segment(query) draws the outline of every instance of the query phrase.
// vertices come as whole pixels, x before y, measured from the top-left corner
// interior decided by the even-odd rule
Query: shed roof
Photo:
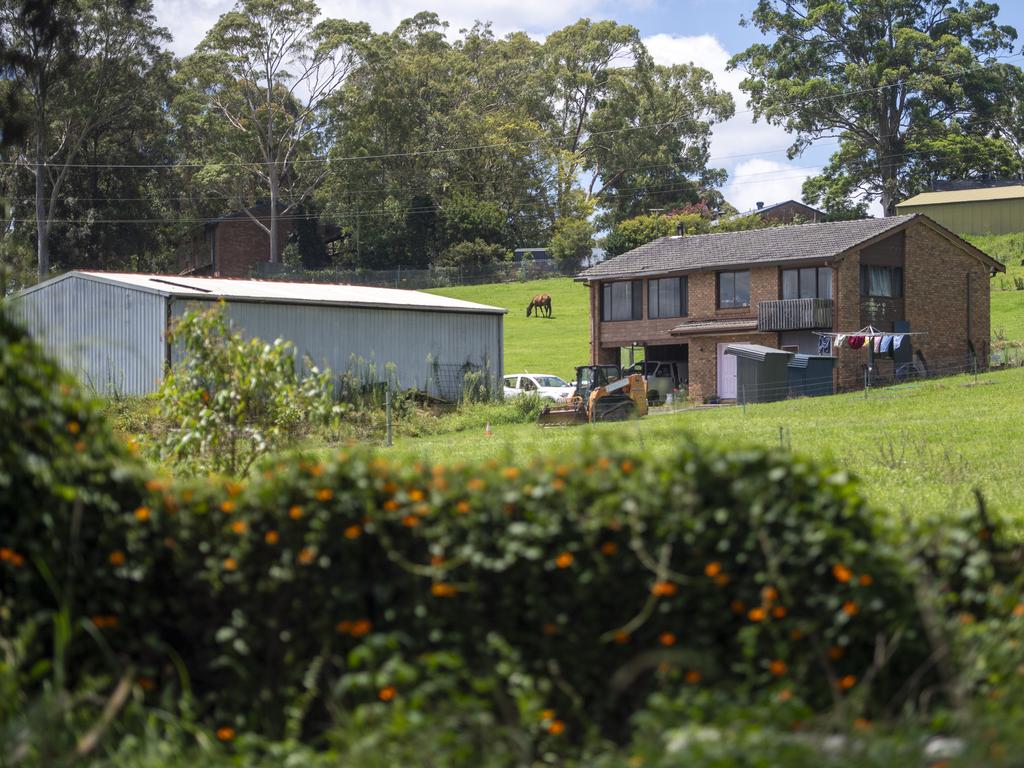
[[[828,261],[843,255],[869,242],[893,233],[919,221],[954,242],[965,251],[982,260],[991,268],[1003,271],[1004,267],[985,253],[920,213],[893,217],[772,227],[754,230],[696,235],[663,237],[596,265],[580,273],[576,280],[587,281],[634,277],[655,276],[661,274],[774,264]]]
[[[747,331],[756,330],[758,323],[757,318],[714,318],[710,319],[690,320],[682,322],[671,329],[670,334],[674,336]]]
[[[923,206],[940,204],[987,201],[1015,199],[1024,198],[1024,185],[1017,184],[1005,186],[921,193],[897,204],[897,209],[913,206]]]
[[[787,357],[791,357],[794,353],[761,345],[741,343],[731,344],[725,348],[724,353],[755,360],[762,361],[769,357],[781,355]]]
[[[834,367],[839,358],[829,355],[815,355],[799,353],[795,353],[788,364],[789,368],[800,368],[805,369],[809,367],[811,361],[828,361],[828,365]]]
[[[74,276],[133,289],[177,298],[200,299],[220,299],[252,302],[384,308],[415,310],[494,314],[506,314],[507,309],[416,291],[351,285],[195,277],[172,275],[86,271],[74,271],[29,288],[23,294],[32,292]]]

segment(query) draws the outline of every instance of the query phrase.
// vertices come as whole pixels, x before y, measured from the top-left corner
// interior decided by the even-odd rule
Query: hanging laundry
[[[847,337],[845,334],[838,334],[835,339],[834,346],[838,348],[842,347]]]
[[[818,355],[827,355],[831,354],[831,350],[832,342],[831,337],[823,335],[818,338]]]
[[[889,352],[893,341],[893,337],[888,335],[882,337],[881,341],[880,350],[883,354]]]
[[[904,334],[898,334],[893,337],[893,350],[897,350],[900,348],[904,338]]]
[[[850,348],[856,350],[861,349],[864,345],[866,340],[864,336],[852,335],[848,337],[847,343]]]

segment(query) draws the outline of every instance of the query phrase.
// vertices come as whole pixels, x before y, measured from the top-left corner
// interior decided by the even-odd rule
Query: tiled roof
[[[686,321],[672,328],[670,332],[672,336],[708,333],[737,332],[756,330],[758,326],[757,318],[731,318],[729,319],[715,319]]]
[[[823,260],[837,256],[866,241],[902,226],[913,219],[915,214],[882,218],[776,227],[746,231],[710,234],[664,237],[607,260],[580,273],[578,279],[586,281],[623,277],[654,275],[682,271],[724,268],[772,263]]]

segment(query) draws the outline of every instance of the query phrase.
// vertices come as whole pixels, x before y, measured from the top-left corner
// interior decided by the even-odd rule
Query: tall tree
[[[271,262],[280,262],[280,220],[308,199],[328,171],[323,143],[326,102],[360,62],[370,31],[368,25],[329,18],[318,22],[319,8],[312,0],[239,0],[233,10],[221,16],[197,49],[181,66],[185,90],[178,106],[192,141],[190,159],[204,166],[195,178],[206,190],[220,195],[233,206],[246,212],[269,236]],[[252,207],[261,201],[269,201],[269,226],[253,214]]]
[[[793,158],[820,138],[839,138],[840,148],[824,172],[827,184],[811,182],[809,192],[845,193],[870,200],[879,199],[886,215],[894,215],[896,204],[912,185],[912,156],[923,144],[949,133],[952,123],[965,124],[986,115],[1001,94],[997,54],[1009,50],[1017,31],[996,21],[999,6],[982,0],[760,0],[749,22],[774,42],[755,44],[733,58],[730,65],[744,69],[748,75],[740,87],[749,94],[754,116],[783,127],[797,136],[788,153]]]
[[[50,232],[68,174],[79,159],[84,146],[99,127],[112,121],[130,122],[135,113],[131,106],[138,83],[163,55],[161,44],[170,39],[165,30],[156,26],[151,0],[57,0],[39,4],[7,0],[0,1],[0,30],[19,55],[11,73],[26,94],[32,108],[32,148],[22,159],[34,176],[34,205],[38,275],[43,278],[50,270]]]

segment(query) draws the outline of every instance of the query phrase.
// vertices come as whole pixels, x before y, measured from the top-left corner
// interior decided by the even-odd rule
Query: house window
[[[787,269],[782,270],[782,299],[812,298],[832,299],[832,269],[828,267],[809,267],[811,268]]]
[[[654,279],[648,280],[648,319],[681,317],[687,315],[687,278],[682,277]]]
[[[750,307],[750,291],[749,287],[750,277],[749,271],[739,271],[735,272],[720,272],[717,276],[717,308],[739,308]]]
[[[642,280],[606,283],[602,285],[602,308],[601,315],[602,321],[642,320]]]
[[[899,298],[903,296],[903,269],[899,267],[861,265],[861,295],[870,297]]]

